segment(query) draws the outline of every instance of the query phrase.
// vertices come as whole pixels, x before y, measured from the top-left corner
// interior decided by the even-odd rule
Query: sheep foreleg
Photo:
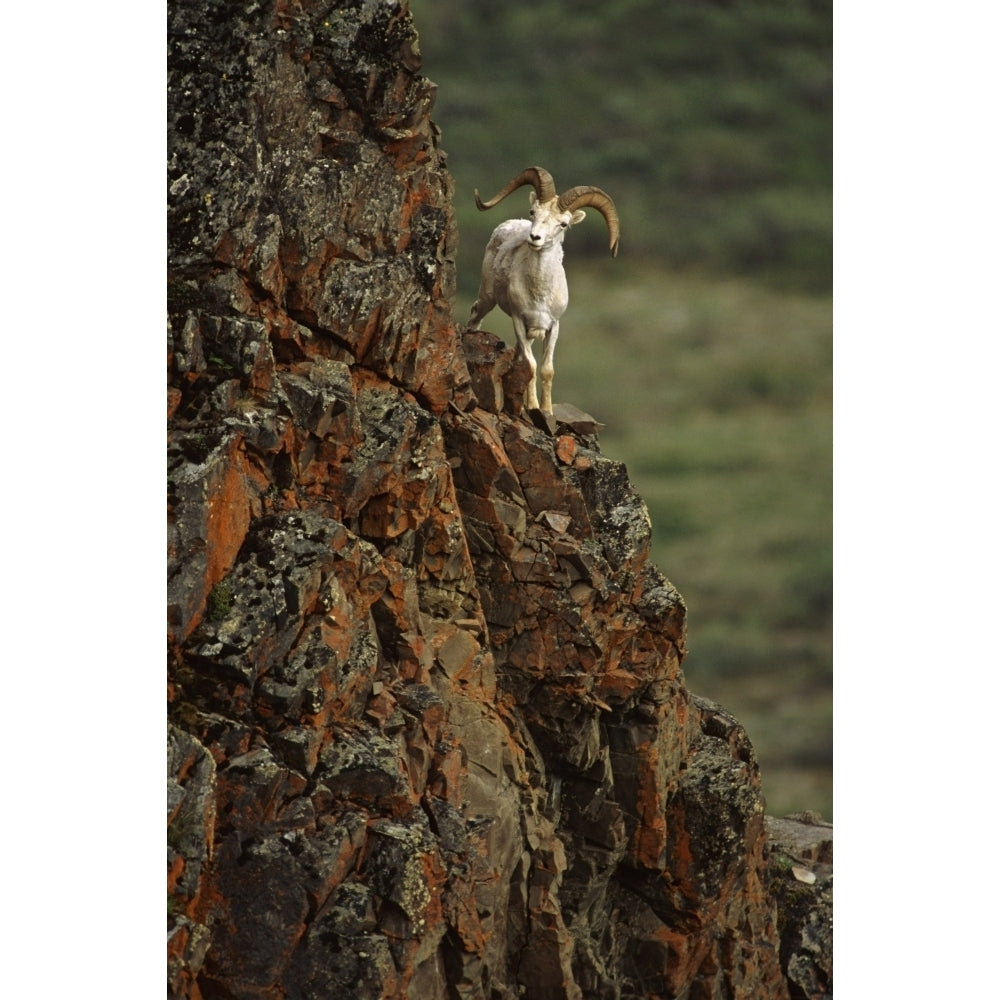
[[[559,333],[559,322],[555,321],[545,335],[540,373],[542,393],[542,409],[544,413],[552,415],[552,387],[554,376],[554,353]]]
[[[536,376],[537,364],[533,354],[531,341],[534,331],[530,331],[526,328],[526,324],[520,318],[512,317],[514,329],[521,352],[529,368],[530,374],[530,379],[525,391],[525,406],[529,409],[535,409],[539,408],[536,386]]]

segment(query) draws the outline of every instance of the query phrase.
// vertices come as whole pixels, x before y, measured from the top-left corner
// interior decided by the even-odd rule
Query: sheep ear
[[[529,206],[533,207],[538,200],[537,196],[534,190],[529,191]]]
[[[583,221],[586,216],[586,212],[582,210],[577,210],[573,213],[570,221],[570,225],[575,225]]]

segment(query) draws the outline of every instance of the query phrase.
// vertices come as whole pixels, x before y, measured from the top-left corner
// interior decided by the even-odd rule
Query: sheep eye
[[[567,228],[568,224],[566,221],[562,221],[560,224],[563,229]]]

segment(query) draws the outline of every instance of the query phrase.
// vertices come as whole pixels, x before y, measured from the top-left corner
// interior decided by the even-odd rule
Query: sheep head
[[[511,180],[497,195],[485,202],[481,200],[478,189],[474,191],[477,207],[482,211],[492,208],[519,187],[530,184],[534,189],[530,197],[532,222],[529,243],[537,249],[543,249],[555,242],[561,242],[566,229],[586,218],[582,207],[589,206],[596,208],[604,217],[609,231],[611,255],[616,257],[619,246],[619,220],[613,200],[605,191],[593,186],[576,186],[561,195],[556,193],[553,177],[545,170],[537,166],[527,168]]]

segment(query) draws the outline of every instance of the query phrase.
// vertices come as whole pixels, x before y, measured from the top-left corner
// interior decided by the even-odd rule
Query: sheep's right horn
[[[591,206],[597,209],[604,217],[608,226],[610,241],[610,250],[613,257],[617,255],[619,244],[619,220],[616,208],[613,201],[609,195],[601,189],[593,186],[577,186],[559,196],[559,208],[563,211],[572,211],[585,206]]]
[[[552,177],[545,169],[536,166],[527,168],[514,178],[496,195],[485,203],[481,199],[477,188],[474,192],[477,207],[482,211],[492,208],[519,187],[529,184],[533,186],[539,201],[545,202],[550,200],[556,196],[555,185]]]

